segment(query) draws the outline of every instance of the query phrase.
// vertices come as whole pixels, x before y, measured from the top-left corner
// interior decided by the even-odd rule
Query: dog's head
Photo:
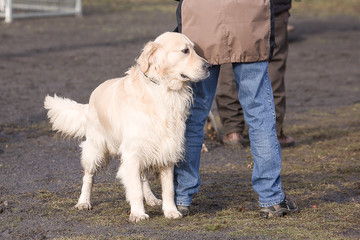
[[[176,89],[182,86],[184,82],[194,81],[193,82],[199,81],[209,76],[209,69],[211,65],[197,54],[194,49],[194,45],[184,34],[170,32],[166,32],[155,39],[155,41],[147,43],[137,61],[141,71],[148,76],[159,81],[160,83],[167,84],[169,88]]]

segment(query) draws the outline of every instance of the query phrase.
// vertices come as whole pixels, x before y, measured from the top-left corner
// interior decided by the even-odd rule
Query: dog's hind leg
[[[152,191],[151,190],[148,180],[146,177],[145,173],[142,173],[141,176],[142,185],[144,197],[146,202],[149,206],[157,206],[162,204],[162,200],[156,198]]]
[[[162,207],[164,214],[166,218],[173,218],[173,219],[182,217],[182,215],[177,209],[175,204],[174,195],[174,189],[173,176],[174,166],[172,165],[167,167],[163,167],[160,171],[160,175],[162,188],[162,195],[163,207]]]
[[[148,219],[149,217],[145,212],[143,200],[144,200],[143,193],[141,178],[141,171],[140,162],[139,158],[135,152],[137,151],[124,152],[121,153],[122,157],[122,163],[117,174],[117,177],[120,178],[125,188],[127,201],[130,203],[131,211],[129,221],[133,222],[137,222]]]
[[[90,197],[94,178],[94,174],[96,173],[97,165],[102,162],[105,155],[104,151],[101,147],[90,140],[86,140],[81,144],[82,150],[82,157],[81,161],[83,168],[84,172],[83,179],[83,183],[79,200],[75,207],[80,210],[87,210],[91,209]]]

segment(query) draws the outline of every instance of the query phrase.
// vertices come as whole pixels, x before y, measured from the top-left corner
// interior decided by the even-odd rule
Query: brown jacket
[[[243,62],[256,62],[269,60],[272,51],[272,36],[271,25],[272,15],[271,11],[270,0],[181,0],[177,10],[178,26],[178,30],[190,38],[195,43],[198,54],[206,59],[212,64],[217,65],[226,63]]]

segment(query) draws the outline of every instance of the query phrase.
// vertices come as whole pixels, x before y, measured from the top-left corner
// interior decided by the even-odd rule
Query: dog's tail
[[[47,116],[52,124],[52,130],[63,132],[62,133],[67,136],[71,136],[77,138],[81,138],[85,136],[86,130],[86,124],[87,120],[86,115],[88,108],[88,104],[80,104],[70,99],[58,97],[59,96],[54,95],[54,97],[47,95],[44,102],[44,108],[48,110]]]

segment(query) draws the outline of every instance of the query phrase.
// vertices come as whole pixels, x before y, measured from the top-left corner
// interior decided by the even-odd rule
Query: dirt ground
[[[117,160],[110,164],[108,171],[96,177],[94,210],[84,213],[71,209],[76,202],[80,189],[82,172],[79,160],[79,149],[76,141],[67,141],[55,136],[49,129],[43,104],[44,96],[55,93],[86,103],[91,91],[104,80],[121,76],[132,65],[145,43],[165,31],[172,31],[176,25],[174,13],[167,12],[163,13],[146,11],[140,12],[123,11],[116,13],[93,13],[77,18],[70,17],[18,20],[11,24],[0,24],[0,219],[0,239],[37,239],[66,238],[88,236],[105,239],[114,237],[131,239],[140,236],[144,239],[231,239],[223,232],[200,233],[195,231],[181,231],[165,232],[153,225],[149,227],[142,223],[135,225],[127,222],[127,206],[121,186],[115,179]],[[286,79],[288,97],[287,102],[288,126],[296,122],[291,116],[308,112],[347,106],[360,102],[360,62],[359,58],[360,40],[360,20],[346,17],[320,19],[292,16],[291,23],[295,28],[290,37],[290,49]],[[207,140],[210,152],[202,156],[202,168],[222,165],[217,160],[225,157],[228,164],[249,160],[249,151],[238,151],[234,155],[232,150],[224,147],[220,143]],[[102,220],[90,221],[104,202],[109,203],[115,216],[121,219],[122,225],[116,228],[110,226]],[[195,209],[203,214],[223,209],[221,197],[207,193],[210,200],[202,202],[203,195],[195,200]],[[208,174],[202,179],[204,184],[222,176],[212,176]],[[160,210],[150,210],[155,216],[160,217]],[[119,188],[117,198],[109,194]],[[63,214],[64,206],[69,208],[70,213]],[[247,175],[239,181],[250,181]],[[113,210],[121,206],[122,212]]]

